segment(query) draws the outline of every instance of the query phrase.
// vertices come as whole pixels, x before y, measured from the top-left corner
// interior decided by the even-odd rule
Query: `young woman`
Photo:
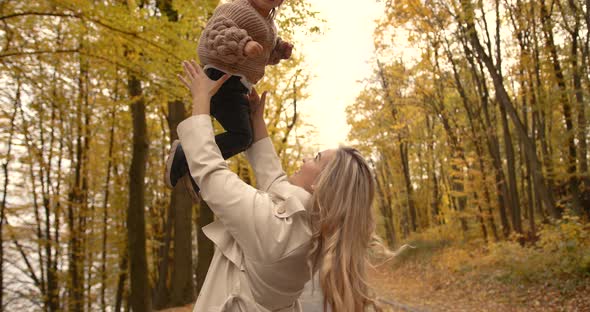
[[[358,151],[348,148],[326,150],[304,161],[299,171],[289,177],[285,175],[267,132],[263,115],[266,92],[260,98],[254,89],[249,97],[254,144],[245,152],[256,176],[257,190],[245,183],[228,168],[215,141],[210,116],[210,99],[230,76],[224,75],[217,81],[211,80],[195,62],[184,62],[186,76],[180,78],[192,94],[193,106],[192,116],[183,121],[178,127],[178,134],[184,148],[191,176],[200,188],[200,195],[217,217],[217,221],[203,228],[204,233],[216,244],[215,254],[193,311],[302,311],[298,299],[306,282],[317,272],[325,299],[324,306],[329,306],[333,312],[362,311],[373,304],[365,278],[366,253],[374,226],[371,205],[374,194],[374,182],[369,167]]]

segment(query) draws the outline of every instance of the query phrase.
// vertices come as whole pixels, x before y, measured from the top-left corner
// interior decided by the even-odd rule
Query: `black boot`
[[[166,161],[165,183],[169,188],[173,188],[183,176],[190,172],[189,170],[186,158],[179,140],[176,140],[172,143],[172,147]]]

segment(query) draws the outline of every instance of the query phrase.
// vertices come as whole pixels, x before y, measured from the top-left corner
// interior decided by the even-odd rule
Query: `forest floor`
[[[548,311],[590,311],[590,277],[571,279],[564,279],[555,278],[539,283],[526,282],[522,280],[508,278],[501,273],[501,269],[492,270],[470,269],[458,270],[447,267],[441,259],[440,255],[431,255],[423,259],[415,258],[399,260],[394,259],[369,271],[369,280],[379,297],[396,305],[395,311],[425,312],[430,311]]]
[[[424,251],[411,251],[384,263],[374,260],[382,264],[368,270],[370,283],[383,304],[385,311],[426,312],[451,311],[455,312],[468,311],[492,311],[497,312],[510,311],[553,311],[590,312],[590,276],[574,278],[558,277],[528,281],[524,278],[508,274],[506,267],[495,265],[481,266],[482,250],[453,247],[442,247]],[[303,312],[322,312],[321,292],[311,292],[309,283],[301,298]],[[192,304],[182,307],[168,309],[160,312],[192,312]]]

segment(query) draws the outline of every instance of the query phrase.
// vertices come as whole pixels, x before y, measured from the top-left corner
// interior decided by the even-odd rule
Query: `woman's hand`
[[[205,114],[210,114],[210,101],[212,96],[216,93],[226,80],[230,78],[230,75],[226,74],[216,81],[209,79],[200,66],[199,67],[193,59],[191,62],[183,61],[183,64],[185,75],[184,77],[179,75],[179,78],[186,87],[191,91],[193,104],[192,115]]]
[[[252,87],[252,91],[248,94],[248,98],[250,107],[250,116],[252,121],[258,121],[263,120],[266,101],[267,91],[263,92],[262,96],[259,96],[256,90]]]
[[[253,88],[251,92],[248,94],[248,98],[250,107],[250,116],[252,124],[253,132],[253,143],[263,138],[268,137],[268,133],[265,122],[264,117],[264,113],[266,101],[267,91],[263,92],[262,96],[259,96],[256,90]]]

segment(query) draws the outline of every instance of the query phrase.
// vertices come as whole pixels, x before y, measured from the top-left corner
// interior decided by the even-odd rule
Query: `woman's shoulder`
[[[292,184],[286,180],[272,187],[269,194],[273,200],[278,215],[282,217],[289,217],[297,213],[307,213],[308,208],[311,203],[311,194],[302,188]]]

